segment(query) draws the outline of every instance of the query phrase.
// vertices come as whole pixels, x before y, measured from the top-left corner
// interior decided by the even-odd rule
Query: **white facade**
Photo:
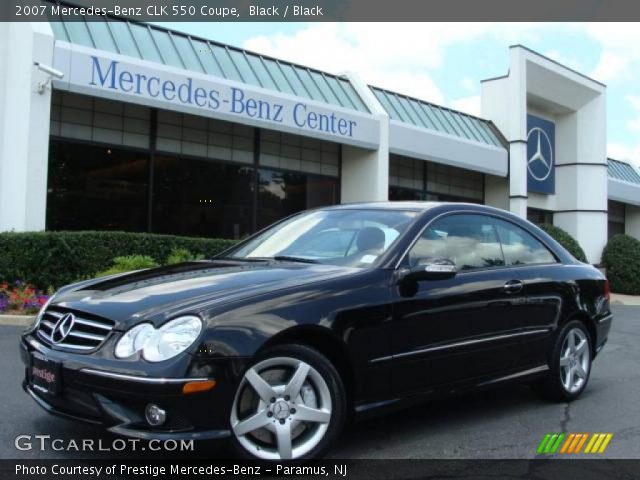
[[[355,72],[344,75],[369,111],[357,111],[230,80],[54,39],[51,27],[45,23],[0,23],[0,231],[44,230],[46,223],[48,150],[51,119],[51,89],[172,111],[340,144],[340,200],[344,202],[388,200],[390,155],[480,172],[484,175],[484,202],[526,217],[531,208],[551,213],[555,224],[572,234],[583,247],[590,262],[598,263],[607,238],[607,202],[609,198],[626,204],[626,232],[640,237],[640,185],[608,178],[606,151],[606,86],[520,46],[511,47],[509,74],[482,82],[482,115],[496,126],[506,141],[498,145],[431,129],[393,118],[388,109]],[[555,191],[549,194],[530,192],[528,186],[527,115],[533,115],[555,125]],[[36,67],[35,62],[54,67],[64,73],[63,79],[54,79]],[[166,81],[184,89],[164,96],[157,94]],[[249,109],[245,100],[251,98],[257,106]],[[417,119],[419,112],[408,114]],[[244,109],[234,108],[234,101]]]
[[[529,207],[553,212],[554,224],[566,230],[579,241],[591,263],[598,263],[607,239],[607,166],[606,143],[606,87],[601,84],[521,46],[515,46],[510,48],[510,63],[509,74],[503,77],[487,80],[482,83],[482,114],[492,119],[508,140],[510,158],[509,209],[520,216],[526,216]],[[527,148],[527,116],[531,114],[555,123],[555,194],[542,194],[527,191],[527,173],[529,159]]]

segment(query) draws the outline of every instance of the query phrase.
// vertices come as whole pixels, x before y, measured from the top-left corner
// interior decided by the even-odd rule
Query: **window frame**
[[[409,267],[408,258],[410,252],[422,236],[426,229],[433,223],[447,216],[460,215],[478,215],[488,217],[492,219],[492,223],[502,251],[502,241],[497,231],[497,227],[493,219],[499,219],[524,230],[543,245],[550,253],[555,260],[554,262],[518,265],[506,265],[506,258],[504,265],[498,266],[483,267],[457,271],[456,276],[466,274],[473,274],[477,272],[493,271],[500,269],[507,269],[526,268],[557,265],[564,265],[554,250],[541,238],[537,234],[526,229],[510,219],[497,213],[472,210],[457,210],[440,213],[426,222],[415,236],[402,254],[395,267],[396,270]]]
[[[510,267],[518,266],[523,267],[529,266],[532,267],[536,267],[542,265],[550,265],[560,263],[555,252],[551,249],[535,235],[519,225],[514,222],[510,222],[502,218],[498,218],[508,225],[514,227],[523,231],[531,236],[535,240],[539,242],[549,253],[551,257],[555,259],[555,262],[545,262],[535,263],[517,264],[507,265],[507,258],[504,252],[504,246],[503,241],[500,235],[499,228],[499,224],[494,224],[495,230],[502,249],[505,263],[505,266]]]

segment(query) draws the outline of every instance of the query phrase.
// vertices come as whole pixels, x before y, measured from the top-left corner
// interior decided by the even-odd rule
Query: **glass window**
[[[328,103],[336,105],[341,105],[337,98],[334,92],[333,92],[324,75],[318,72],[314,71],[309,71],[313,79],[322,92]]]
[[[297,70],[300,79],[313,100],[322,101],[329,101],[323,95],[314,81],[311,76],[308,70],[299,68]]]
[[[60,141],[52,141],[51,146],[49,166],[47,208],[47,230],[108,230],[145,231],[147,226],[147,184],[149,163],[148,154],[124,149],[104,146],[92,146]]]
[[[394,120],[402,120],[402,118],[395,108],[391,103],[386,93],[376,89],[372,89],[376,97],[380,102],[390,116]]]
[[[109,24],[120,53],[124,55],[131,56],[136,58],[140,57],[136,44],[132,36],[127,23],[123,21],[116,20],[112,20]],[[68,22],[71,23],[78,23],[76,22]]]
[[[244,82],[247,83],[258,86],[262,86],[252,69],[247,60],[243,52],[238,51],[233,49],[228,49],[229,54],[232,60],[239,71],[241,75]]]
[[[280,67],[293,89],[295,94],[307,98],[311,98],[309,93],[303,84],[296,71],[291,65],[284,63],[279,63]]]
[[[271,64],[275,64],[275,62],[271,60],[263,60],[259,57],[254,55],[247,55],[247,59],[259,81],[262,87],[267,88],[272,88],[277,90],[282,91],[279,86],[274,81],[270,73],[267,69],[266,65]],[[285,80],[282,84],[286,84]]]
[[[132,34],[140,50],[143,59],[159,63],[162,63],[162,59],[156,47],[154,40],[152,39],[149,27],[141,24],[131,23],[130,26]]]
[[[87,27],[87,24],[83,21],[69,21],[64,23],[71,39],[71,42],[79,44],[86,46],[95,48]]]
[[[626,208],[624,203],[609,200],[608,205],[608,236],[609,238],[617,234],[624,234],[626,227],[625,222],[626,218]]]
[[[350,98],[352,102],[358,110],[362,111],[369,112],[368,107],[364,103],[359,95],[349,81],[342,78],[340,78],[339,81],[343,88],[345,92]]]
[[[253,62],[250,62],[259,78],[258,70],[262,68],[266,70],[263,75],[268,75],[269,80],[273,79],[274,86],[278,91],[282,92],[295,94],[283,72],[277,61],[266,58],[254,57],[252,54],[249,58],[253,58]]]
[[[497,231],[501,242],[504,255],[507,265],[523,265],[552,263],[557,262],[555,258],[547,248],[530,234],[520,227],[512,223],[497,219],[495,219]]]
[[[411,120],[407,113],[400,103],[396,95],[392,94],[386,94],[387,98],[402,121],[407,123],[411,123]]]
[[[222,77],[224,76],[217,62],[212,53],[212,50],[209,44],[203,41],[196,39],[192,39],[193,44],[197,54],[206,71],[206,73]]]
[[[229,56],[229,54],[225,48],[215,44],[211,44],[211,50],[215,57],[223,72],[225,78],[238,81],[243,81],[239,74],[233,62]]]
[[[339,99],[341,105],[346,108],[350,108],[359,109],[356,105],[352,100],[346,93],[343,86],[342,82],[338,78],[332,77],[327,76],[326,78],[331,87],[333,91]]]
[[[471,118],[466,116],[467,115],[460,115],[459,117],[463,124],[464,123],[467,127],[467,128],[471,135],[473,140],[479,141],[482,142],[483,140],[482,136],[480,135]]]
[[[152,230],[157,233],[162,233],[191,236],[204,236],[214,238],[241,238],[250,233],[252,221],[251,215],[254,170],[240,165],[172,156],[156,156],[155,161],[153,196],[153,213]]]
[[[389,201],[419,201],[424,200],[424,193],[418,190],[393,186],[389,186]]]
[[[417,212],[379,209],[347,209],[343,210],[320,210],[302,213],[268,229],[231,253],[232,258],[278,258],[279,256],[300,259],[305,262],[320,263],[364,268],[372,266],[383,252],[387,250],[415,218]]]
[[[504,265],[504,260],[492,218],[481,215],[468,215],[450,215],[433,222],[427,227],[409,253],[409,261],[411,266],[416,265],[421,259],[430,258],[445,258],[454,262],[459,271],[499,266]]]
[[[419,126],[423,125],[420,119],[415,112],[410,103],[408,99],[402,96],[397,96],[400,103],[408,117],[414,125]]]
[[[414,113],[419,117],[423,125],[427,128],[437,130],[437,128],[433,122],[433,121],[426,113],[417,101],[410,99],[409,102],[412,108]]]
[[[171,36],[184,64],[187,69],[199,72],[203,72],[203,69],[189,38],[176,34]]]
[[[330,205],[338,203],[338,179],[324,176],[274,170],[260,169],[259,177],[257,228],[261,229],[283,218],[303,210],[313,208]]]
[[[95,16],[87,17],[87,25],[91,33],[96,48],[117,53],[117,49],[112,36],[108,28],[108,25],[104,18],[97,15]]]
[[[161,30],[151,29],[154,38],[166,65],[170,65],[182,69],[185,67],[172,41],[172,39],[169,33]]]
[[[69,41],[64,25],[59,16],[54,16],[48,15],[50,19],[50,24],[56,39],[60,39],[65,41]]]
[[[538,209],[532,208],[527,208],[527,220],[537,225],[546,224],[553,224],[553,212],[545,210]]]

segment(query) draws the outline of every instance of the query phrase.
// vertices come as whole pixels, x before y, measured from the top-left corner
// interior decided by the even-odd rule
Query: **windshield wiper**
[[[320,263],[318,260],[301,257],[289,256],[280,255],[272,257],[274,260],[281,261],[286,261],[303,263],[316,264]]]

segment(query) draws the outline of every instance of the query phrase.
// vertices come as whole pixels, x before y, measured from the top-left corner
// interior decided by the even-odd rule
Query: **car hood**
[[[274,291],[316,282],[354,273],[357,269],[326,265],[282,262],[248,262],[202,261],[144,270],[84,282],[63,290],[56,295],[52,305],[111,319],[116,322],[115,329],[125,329],[143,319],[158,324],[180,313],[197,313],[221,304]]]

